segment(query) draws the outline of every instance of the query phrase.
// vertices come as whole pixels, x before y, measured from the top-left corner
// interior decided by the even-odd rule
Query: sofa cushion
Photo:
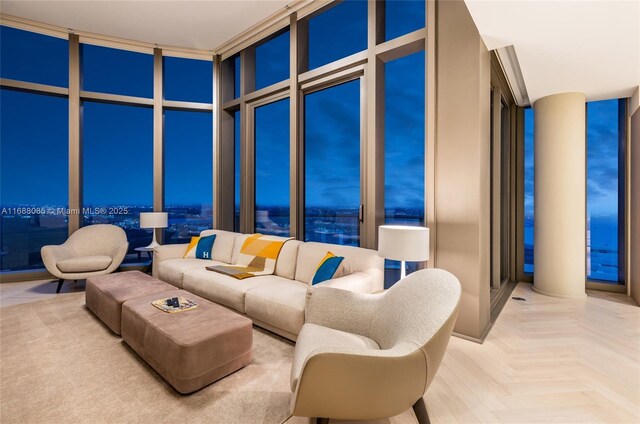
[[[308,285],[294,280],[285,279],[281,278],[268,284],[249,289],[246,293],[245,298],[245,313],[251,317],[270,325],[294,334],[298,334],[304,323],[304,312]]]
[[[361,335],[345,332],[309,323],[306,323],[300,332],[296,343],[290,379],[292,392],[295,391],[304,364],[308,356],[317,350],[330,351],[361,351],[364,355],[366,350],[380,350],[378,344],[373,340]]]
[[[157,266],[157,277],[161,280],[169,283],[181,289],[183,285],[183,275],[186,271],[194,269],[200,269],[204,270],[206,266],[221,265],[222,263],[218,261],[193,258],[181,258],[162,261]]]
[[[295,240],[288,240],[283,246],[278,257],[275,273],[277,275],[292,280],[295,278],[295,273],[298,250],[301,244],[305,244],[301,241]]]
[[[57,262],[56,265],[60,271],[67,273],[76,273],[105,270],[112,263],[112,259],[110,256],[98,255],[93,256],[84,256],[67,259]]]
[[[384,279],[384,259],[380,257],[375,250],[373,250],[350,246],[344,246],[324,243],[306,242],[299,247],[295,274],[295,279],[302,282],[310,283],[320,262],[329,251],[338,256],[342,256],[345,258],[334,277],[337,278],[359,271],[369,274],[372,280],[372,289],[375,291],[383,289]]]
[[[281,277],[271,275],[265,276],[252,277],[241,280],[216,272],[203,269],[193,269],[186,272],[183,279],[183,288],[186,290],[215,302],[232,308],[242,313],[245,313],[245,295],[248,290],[265,285],[269,284],[275,281],[286,280]]]
[[[235,240],[241,234],[220,230],[205,230],[200,233],[200,238],[212,235],[217,235],[213,246],[212,255],[212,260],[223,262],[227,264],[232,263],[232,256]]]

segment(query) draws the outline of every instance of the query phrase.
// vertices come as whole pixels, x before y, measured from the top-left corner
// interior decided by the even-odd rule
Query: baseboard
[[[586,290],[583,296],[581,293],[580,295],[566,295],[553,293],[543,290],[541,290],[535,286],[535,283],[532,287],[532,290],[538,293],[548,296],[562,299],[579,300],[585,300],[587,299]]]
[[[4,272],[0,272],[0,283],[26,282],[25,281],[47,280],[49,279],[57,281],[57,277],[55,277],[48,272],[44,268],[39,270],[14,271]]]
[[[492,323],[490,323],[486,328],[480,338],[478,338],[466,335],[460,333],[452,332],[452,336],[453,336],[480,344],[482,344],[484,341],[489,332],[490,328],[492,327]]]

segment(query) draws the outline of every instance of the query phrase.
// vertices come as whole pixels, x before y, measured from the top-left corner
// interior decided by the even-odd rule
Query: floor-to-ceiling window
[[[164,244],[189,242],[191,236],[197,236],[201,231],[212,227],[213,206],[213,119],[211,111],[173,108],[164,107],[164,210],[168,213],[169,226],[165,231]],[[169,57],[163,57],[163,71],[164,99],[172,101],[193,102],[209,105],[213,102],[213,67],[211,61]]]
[[[66,94],[55,94],[55,88],[66,88],[68,84],[68,40],[2,26],[0,30],[0,75],[4,79],[45,85],[33,90],[15,90],[10,87],[0,89],[0,271],[7,272],[41,269],[43,265],[40,254],[41,246],[62,243],[68,236],[67,210],[68,206],[68,102]]]
[[[197,236],[202,230],[212,228],[212,171],[213,158],[212,137],[212,113],[176,110],[166,110],[164,114],[164,157],[165,209],[169,218],[169,226],[165,231],[164,244],[189,242],[191,236]]]
[[[221,181],[233,181],[234,190],[229,183],[220,197],[220,227],[227,229],[288,234],[299,239],[376,248],[377,226],[386,221],[425,225],[426,160],[425,130],[426,39],[425,23],[427,3],[410,1],[378,2],[347,0],[325,4],[313,3],[316,8],[290,20],[291,25],[277,28],[270,34],[250,45],[229,45],[220,52],[222,121],[218,132],[223,155],[218,173]],[[273,102],[282,102],[277,119],[268,119],[277,106]],[[273,157],[279,157],[278,166],[273,168]]]
[[[29,270],[42,271],[40,248],[47,244],[61,244],[77,227],[100,223],[110,223],[122,227],[126,232],[130,248],[124,262],[137,262],[141,259],[134,249],[149,244],[152,231],[139,228],[139,212],[164,209],[164,205],[159,200],[164,199],[170,216],[170,225],[165,242],[180,242],[202,229],[211,228],[213,221],[213,57],[203,52],[177,52],[192,58],[164,56],[164,50],[140,46],[130,50],[131,43],[124,43],[121,48],[98,45],[103,41],[88,37],[80,40],[63,29],[47,29],[48,36],[2,25],[0,29],[2,88],[0,92],[2,174],[0,196],[1,221],[0,266],[2,272]]]
[[[385,188],[384,192],[385,206],[385,224],[425,226],[425,220],[425,59],[425,52],[422,51],[385,63],[385,131],[384,138],[385,166]],[[388,287],[400,278],[400,262],[386,260],[385,269],[385,282]],[[419,263],[408,263],[408,272],[418,269]]]
[[[62,243],[67,237],[68,175],[67,131],[68,111],[67,98],[1,89],[0,94],[0,107],[2,123],[0,127],[0,160],[1,164],[0,203],[0,262],[2,271],[11,271],[43,268],[39,249],[45,245]]]
[[[623,283],[622,273],[624,269],[623,252],[621,248],[624,244],[624,189],[620,190],[624,179],[624,151],[621,147],[621,135],[624,144],[624,101],[614,100],[587,102],[587,277],[592,280],[616,284]]]
[[[134,248],[148,245],[151,240],[151,232],[139,227],[139,216],[141,212],[153,211],[153,112],[151,108],[144,107],[84,101],[83,106],[83,225],[102,224],[106,223],[120,226],[125,230],[129,244],[129,252],[134,253]],[[132,262],[137,258],[132,255],[125,259]]]
[[[285,98],[256,108],[254,117],[255,143],[254,151],[255,157],[255,231],[264,234],[288,236],[290,232],[290,189],[289,166],[289,99]]]
[[[526,108],[524,112],[524,268],[524,272],[530,274],[534,272],[534,108]]]
[[[241,195],[241,173],[242,169],[241,162],[241,125],[240,112],[236,111],[234,115],[234,176],[234,231],[239,232],[240,230],[240,217]]]
[[[305,147],[305,209],[304,240],[359,246],[359,211],[361,203],[360,188],[360,79],[351,81],[305,95],[304,103]]]
[[[490,207],[490,273],[491,301],[495,300],[502,290],[511,279],[512,252],[511,248],[513,223],[512,218],[512,162],[514,158],[514,152],[512,148],[512,132],[515,104],[506,81],[499,68],[499,64],[495,60],[492,72],[490,131],[491,140],[490,151]]]
[[[152,238],[151,231],[139,228],[139,213],[153,211],[153,109],[149,106],[138,105],[134,98],[130,104],[94,101],[87,95],[82,103],[82,140],[83,226],[101,223],[116,224],[125,230],[129,244],[129,254],[125,259],[125,263],[139,260],[134,249],[148,245]],[[153,98],[153,55],[99,46],[83,44],[81,56],[82,87],[83,91],[130,96],[142,99]]]
[[[626,132],[625,113],[626,98],[587,102],[587,129],[586,133],[587,157],[586,242],[587,250],[586,254],[587,280],[596,282],[614,284],[624,284],[624,173]],[[525,111],[524,130],[524,273],[534,273],[533,247],[534,239],[534,110],[528,107]]]

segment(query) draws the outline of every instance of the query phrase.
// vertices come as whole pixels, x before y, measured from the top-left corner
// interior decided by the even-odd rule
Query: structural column
[[[547,295],[569,298],[584,298],[586,277],[586,232],[585,228],[586,202],[586,150],[585,127],[585,95],[581,93],[562,93],[541,98],[534,103],[535,119],[535,237],[534,257],[535,263],[534,290]]]

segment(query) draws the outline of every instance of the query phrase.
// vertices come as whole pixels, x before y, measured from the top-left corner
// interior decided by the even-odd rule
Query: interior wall
[[[449,271],[458,277],[462,285],[462,301],[460,311],[454,330],[458,334],[475,339],[482,339],[489,326],[490,314],[489,262],[490,256],[490,55],[479,34],[465,3],[461,1],[438,1],[437,6],[437,72],[435,186],[435,209],[437,233],[436,246],[436,266]]]
[[[631,113],[630,128],[631,132],[629,154],[630,152],[630,200],[630,240],[629,245],[630,253],[630,273],[628,277],[628,282],[630,289],[630,293],[636,304],[640,305],[640,107],[632,103],[630,113]],[[640,89],[638,89],[633,97],[637,100]]]

